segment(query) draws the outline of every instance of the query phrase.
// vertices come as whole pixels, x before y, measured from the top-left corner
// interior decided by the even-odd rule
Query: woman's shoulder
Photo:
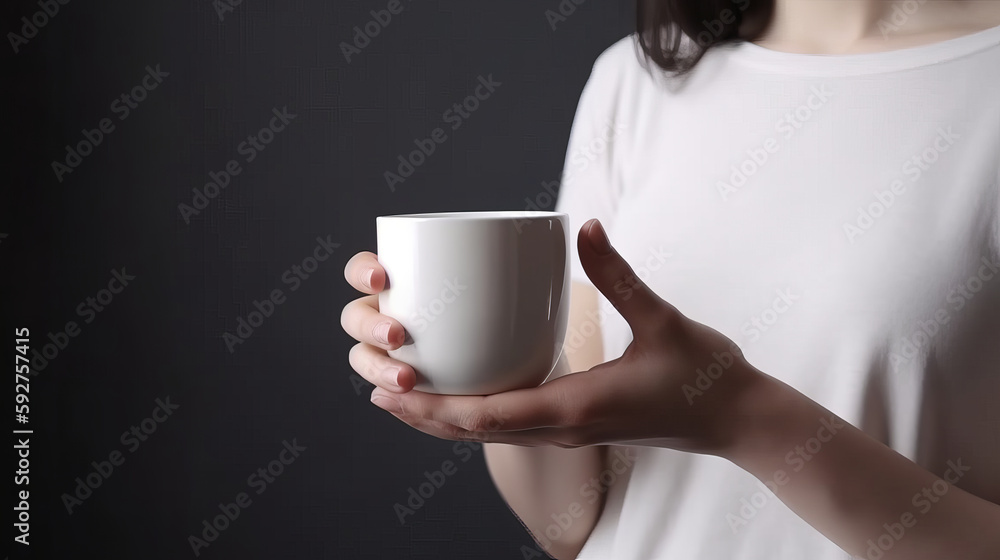
[[[602,52],[594,62],[592,74],[593,78],[610,81],[620,81],[630,78],[634,78],[641,74],[648,73],[649,65],[645,59],[638,42],[637,35],[633,33],[617,41]]]
[[[583,94],[583,100],[591,111],[610,112],[620,115],[636,110],[648,93],[657,88],[658,68],[646,59],[634,33],[617,41],[602,52],[596,59]]]
[[[675,97],[682,94],[683,79],[673,77],[647,58],[639,42],[637,34],[633,33],[617,41],[608,47],[596,58],[588,81],[581,96],[580,111],[593,121],[603,124],[608,123],[636,131],[642,128],[637,125],[670,104]]]
[[[594,63],[590,80],[592,88],[616,93],[618,98],[627,98],[634,103],[648,98],[658,103],[663,101],[664,96],[668,97],[680,93],[688,77],[674,75],[663,69],[647,57],[640,44],[638,34],[633,33],[615,42],[599,55]],[[701,59],[700,66],[712,66],[725,58],[725,54],[728,50],[712,49]]]

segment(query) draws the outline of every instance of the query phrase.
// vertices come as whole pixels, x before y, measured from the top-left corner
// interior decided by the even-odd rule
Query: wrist
[[[783,382],[754,369],[752,375],[748,375],[733,404],[733,412],[729,421],[731,426],[730,435],[717,455],[753,472],[755,466],[771,464],[785,456],[808,426],[814,424],[823,409]]]

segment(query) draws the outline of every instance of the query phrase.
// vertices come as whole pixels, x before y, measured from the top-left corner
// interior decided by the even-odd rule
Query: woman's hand
[[[371,383],[389,393],[404,393],[412,390],[416,381],[415,371],[409,365],[389,357],[387,351],[400,347],[405,339],[405,330],[397,320],[379,313],[377,294],[386,287],[386,274],[373,253],[361,252],[350,259],[345,268],[346,279],[355,289],[368,294],[347,304],[342,312],[341,323],[345,331],[359,342],[350,351],[349,358],[352,368]]]
[[[582,227],[578,238],[579,256],[590,279],[629,323],[634,339],[620,358],[536,387],[486,396],[446,396],[413,391],[413,369],[388,359],[383,350],[396,346],[375,340],[376,325],[390,325],[387,341],[402,341],[402,326],[386,317],[378,315],[373,295],[351,303],[345,311],[344,328],[362,342],[350,353],[352,366],[378,387],[372,392],[372,402],[419,430],[444,439],[469,440],[530,446],[549,445],[572,447],[612,443],[653,445],[706,453],[718,453],[733,441],[749,388],[764,376],[745,361],[735,344],[715,330],[691,320],[653,293],[611,246],[599,222],[592,220]],[[355,256],[347,267],[348,280],[361,290],[375,293],[384,284],[384,273],[370,253]],[[375,272],[368,287],[359,279],[363,272],[374,268]],[[386,367],[401,367],[397,374],[385,374]]]
[[[748,365],[732,341],[712,329],[688,319],[646,287],[610,245],[600,225],[594,220],[582,227],[578,240],[580,259],[592,282],[613,304],[630,325],[634,340],[620,358],[536,387],[486,396],[445,396],[412,391],[416,373],[409,366],[390,360],[384,350],[398,346],[404,337],[400,324],[377,313],[374,295],[350,303],[344,311],[344,329],[363,342],[351,351],[352,366],[377,386],[371,401],[419,430],[441,438],[539,446],[576,447],[606,443],[658,446],[722,456],[770,486],[789,508],[852,555],[867,554],[888,523],[898,523],[902,512],[910,512],[913,497],[945,482],[794,390]],[[941,558],[1000,559],[1000,506],[948,484],[948,489],[915,527],[885,553],[885,557],[927,560]],[[360,290],[376,294],[385,284],[385,274],[371,254],[359,254],[348,264],[347,277]],[[822,444],[822,451],[811,456],[809,466],[789,477],[786,454],[813,439]],[[818,440],[821,426],[837,436]],[[373,271],[367,283],[361,279],[368,269]],[[776,473],[786,475],[781,486]]]

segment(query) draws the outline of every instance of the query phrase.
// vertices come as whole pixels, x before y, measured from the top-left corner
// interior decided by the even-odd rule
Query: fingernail
[[[397,414],[402,412],[402,409],[400,405],[396,400],[380,395],[375,395],[371,397],[371,403],[388,412]]]
[[[373,330],[373,334],[376,339],[380,342],[384,344],[389,344],[388,337],[389,331],[391,327],[391,323],[387,322],[382,322],[377,325]]]
[[[598,220],[594,220],[588,233],[588,239],[594,251],[600,255],[605,255],[610,254],[613,250],[606,233],[602,225]]]
[[[372,276],[373,278],[374,269],[368,269],[363,273],[361,277],[361,281],[364,287],[368,288],[372,288],[371,282]]]
[[[383,370],[381,375],[384,381],[390,385],[398,387],[398,376],[400,371],[400,367],[390,366]]]

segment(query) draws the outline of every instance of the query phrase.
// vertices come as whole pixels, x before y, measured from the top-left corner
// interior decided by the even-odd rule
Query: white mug
[[[548,376],[560,356],[567,327],[569,300],[569,255],[567,214],[552,212],[506,211],[417,214],[377,217],[377,257],[387,274],[387,288],[378,295],[380,312],[398,320],[408,333],[405,344],[388,355],[413,366],[417,373],[416,390],[440,394],[483,395],[539,385]]]

